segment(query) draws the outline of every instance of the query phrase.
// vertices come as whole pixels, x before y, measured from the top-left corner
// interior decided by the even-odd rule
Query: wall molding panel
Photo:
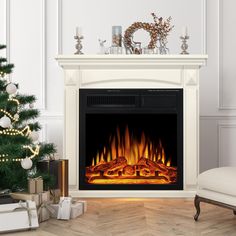
[[[57,0],[57,15],[58,13],[57,20],[57,32],[58,30],[57,35],[57,53],[58,55],[63,53],[62,46],[62,0]]]
[[[225,143],[226,139],[227,138],[223,137],[223,131],[226,131],[226,129],[229,133],[227,137],[228,138],[228,142],[232,141],[230,134],[231,133],[235,132],[235,138],[236,136],[236,122],[227,122],[223,121],[225,122],[219,122],[218,125],[218,166],[220,167],[228,165],[224,163],[229,163],[231,162],[230,158],[230,154],[232,155],[236,155],[232,153],[231,153],[228,155],[227,151],[229,151],[232,149],[226,150],[225,151],[225,147],[223,144]],[[229,145],[230,147],[230,142]]]
[[[41,91],[40,89],[41,97],[41,101],[40,110],[46,110],[46,76],[47,78],[46,71],[46,67],[47,69],[46,62],[46,23],[47,19],[46,12],[46,0],[41,0],[41,6],[42,10],[41,17],[41,41],[41,63]]]
[[[226,90],[224,83],[225,79],[224,70],[224,63],[228,63],[224,61],[228,59],[224,58],[224,44],[225,38],[223,37],[227,37],[224,34],[224,4],[228,3],[226,2],[228,1],[218,0],[217,0],[218,8],[218,42],[219,40],[218,47],[218,81],[219,88],[218,105],[218,109],[221,110],[228,110],[235,111],[236,109],[236,104],[225,104],[225,98],[224,100],[225,93],[228,93],[224,90]]]
[[[207,54],[207,0],[202,0],[201,2],[201,6],[202,24],[201,22],[202,26],[202,43],[201,41],[202,54]]]
[[[6,54],[7,59],[10,63],[10,6],[11,0],[5,0],[6,10],[5,8],[6,12],[6,47],[7,45]]]

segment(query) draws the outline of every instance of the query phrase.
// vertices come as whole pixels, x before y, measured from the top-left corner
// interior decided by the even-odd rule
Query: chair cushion
[[[200,189],[204,189],[213,191],[217,192],[234,196],[236,196],[236,167],[222,167],[220,168],[216,168],[208,170],[202,173],[198,176],[198,188]]]

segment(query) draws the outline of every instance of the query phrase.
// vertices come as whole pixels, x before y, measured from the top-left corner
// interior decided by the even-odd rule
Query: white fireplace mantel
[[[199,171],[199,69],[206,64],[207,55],[67,55],[59,55],[56,59],[61,67],[64,69],[64,81],[65,86],[64,101],[64,157],[69,159],[69,177],[70,191],[73,196],[88,197],[192,197],[195,193],[197,176]],[[86,88],[149,88],[153,89],[162,88],[183,88],[184,92],[184,154],[183,158],[184,164],[183,168],[184,172],[184,190],[172,191],[173,190],[163,191],[146,191],[126,191],[109,191],[79,190],[79,149],[79,89],[84,89]]]

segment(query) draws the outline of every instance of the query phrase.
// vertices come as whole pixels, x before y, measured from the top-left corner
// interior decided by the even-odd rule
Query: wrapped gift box
[[[48,191],[46,191],[42,193],[37,194],[39,195],[39,199],[38,214],[39,222],[42,222],[48,220],[50,217],[50,211],[55,211],[50,207],[50,203],[51,205],[52,201],[50,201],[50,192]]]
[[[30,194],[37,193],[42,193],[43,191],[43,180],[41,176],[40,177],[34,178],[29,178],[28,181],[28,191]]]
[[[70,218],[73,219],[78,217],[79,216],[84,214],[84,204],[80,202],[77,202],[71,205],[71,209]]]
[[[71,204],[70,219],[73,219],[84,214],[86,212],[87,208],[87,202],[85,201],[81,201],[83,202],[77,201],[79,202],[75,202]],[[54,212],[49,215],[53,218],[57,218],[58,214],[59,206],[59,204],[53,204],[49,205],[54,209]]]
[[[26,202],[21,202],[17,203],[0,205],[0,233],[14,231],[21,230],[34,229],[38,227],[39,227],[38,220],[37,211],[35,202],[29,200]]]
[[[24,200],[22,201],[30,200],[35,202],[37,207],[38,206],[39,206],[40,203],[39,194],[31,194],[24,192],[15,192],[10,194],[13,199],[18,200]]]
[[[50,205],[52,209],[53,207],[54,211],[55,212],[50,212],[50,217],[53,218],[57,218],[59,206],[59,202],[58,204],[52,204]]]
[[[75,202],[80,203],[84,204],[83,205],[83,212],[86,212],[87,210],[87,201],[83,200],[78,200]]]
[[[49,175],[54,177],[55,181],[54,185],[49,187],[52,189],[60,189],[61,193],[61,196],[67,197],[68,195],[68,160],[62,159],[58,159],[60,160],[46,160],[38,161],[37,164],[37,168],[40,172],[45,173]],[[49,189],[44,189],[47,190]]]
[[[39,206],[38,210],[38,214],[39,222],[42,222],[47,220],[50,219],[51,214],[52,215],[55,215],[57,213],[55,209],[51,206],[52,202],[53,201],[46,201],[48,202],[44,202]]]
[[[10,194],[13,199],[18,200],[24,200],[22,201],[30,200],[35,202],[37,207],[43,202],[50,201],[50,192],[48,191],[46,191],[41,193],[35,194],[31,194],[24,192],[15,192]]]
[[[48,174],[51,176],[53,176],[55,178],[55,182],[53,186],[51,186],[52,188],[57,189],[59,188],[59,184],[58,182],[59,176],[58,176],[61,163],[60,160],[42,160],[37,162],[37,168],[40,172]]]
[[[28,191],[30,194],[34,194],[35,192],[35,180],[30,178],[29,180],[28,178]]]
[[[58,210],[57,219],[68,220],[70,219],[71,207],[72,198],[70,197],[61,197],[60,199],[59,206]]]

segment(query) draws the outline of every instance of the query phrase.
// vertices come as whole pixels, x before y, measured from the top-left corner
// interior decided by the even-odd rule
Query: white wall
[[[35,94],[38,98],[37,106],[42,111],[40,120],[43,126],[41,138],[46,141],[55,142],[58,147],[58,152],[62,156],[63,122],[63,75],[54,58],[58,54],[73,54],[75,42],[74,37],[76,26],[81,26],[85,37],[83,44],[85,53],[98,53],[98,38],[107,39],[107,47],[111,43],[111,25],[122,25],[123,30],[136,21],[152,22],[151,11],[165,18],[172,16],[175,27],[168,40],[171,53],[176,54],[180,53],[180,35],[182,26],[188,25],[190,37],[189,44],[191,53],[201,54],[207,52],[209,55],[208,66],[201,71],[201,91],[200,95],[201,115],[200,129],[201,135],[200,166],[201,171],[213,167],[225,165],[236,165],[236,160],[234,156],[236,149],[234,142],[236,138],[236,88],[234,64],[236,60],[235,46],[236,32],[232,24],[236,21],[234,11],[236,4],[235,0],[148,0],[131,0],[127,1],[123,0],[118,1],[112,0],[49,0],[0,0],[0,42],[8,44],[7,58],[16,65],[12,79],[20,84],[20,90],[24,93]],[[145,38],[145,34],[139,33],[139,37]]]

